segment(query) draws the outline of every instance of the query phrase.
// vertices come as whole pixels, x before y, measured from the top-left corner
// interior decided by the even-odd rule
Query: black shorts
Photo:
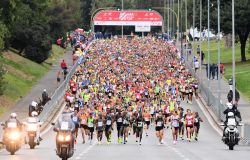
[[[179,122],[179,128],[181,129],[183,126],[183,122]]]
[[[60,82],[60,78],[58,76],[57,81],[58,82]]]
[[[80,128],[87,129],[88,129],[88,126],[84,124],[80,124]]]
[[[156,127],[155,129],[156,131],[160,131],[164,129],[164,127]]]
[[[186,126],[187,129],[189,127],[191,129],[194,127],[192,126]]]
[[[180,127],[171,127],[174,128],[176,130],[180,129],[178,128]]]
[[[111,125],[106,125],[105,128],[105,132],[107,132],[111,130]]]
[[[151,117],[154,117],[155,114],[151,114]]]
[[[75,125],[75,129],[76,127],[78,129],[80,126],[78,123],[73,125]]]
[[[90,132],[94,132],[94,127],[88,127],[88,129]]]
[[[189,96],[190,94],[192,97],[193,93],[194,92],[189,92]]]
[[[150,125],[150,121],[145,121],[145,124],[149,126]]]

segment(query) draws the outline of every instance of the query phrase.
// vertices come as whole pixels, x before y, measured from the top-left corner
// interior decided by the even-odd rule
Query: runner
[[[80,120],[81,120],[78,114],[77,110],[75,110],[73,115],[71,117],[72,120],[75,125],[75,135],[76,139],[78,135],[78,130],[80,126]]]
[[[176,144],[177,143],[178,135],[179,125],[180,127],[179,123],[180,119],[180,116],[179,116],[177,111],[174,111],[172,116],[171,117],[171,122],[172,130],[173,140],[173,144]]]
[[[89,143],[92,144],[94,129],[94,116],[93,118],[94,113],[92,112],[91,112],[87,120],[88,127],[89,137]]]
[[[204,122],[203,121],[200,117],[198,112],[195,112],[194,115],[194,132],[195,140],[198,141],[198,137],[200,126],[200,122]]]
[[[148,136],[148,132],[150,124],[151,115],[150,114],[146,109],[143,116],[143,117],[145,121],[145,125],[146,123],[145,128],[146,136]]]
[[[156,135],[159,140],[159,145],[162,144],[163,144],[164,130],[164,121],[162,115],[162,114],[160,111],[158,115],[156,118],[155,122],[156,128],[155,126],[156,131]]]
[[[122,114],[120,110],[119,110],[116,115],[116,116],[115,120],[116,119],[117,133],[118,143],[122,143],[122,142],[123,138],[122,140],[123,134],[122,133],[123,121]]]
[[[113,121],[112,118],[110,111],[107,111],[107,114],[105,118],[105,125],[106,123],[105,128],[105,135],[107,139],[107,144],[110,144],[111,142],[111,133]]]
[[[96,123],[97,136],[98,144],[101,144],[103,133],[104,126],[102,113],[99,113],[97,118],[96,121],[95,125]]]
[[[187,112],[185,118],[186,127],[187,135],[187,139],[190,143],[192,139],[191,138],[193,132],[194,122],[194,118],[192,114],[190,109],[187,109]]]
[[[127,111],[124,111],[123,114],[123,122],[122,126],[123,136],[124,140],[123,138],[123,143],[126,144],[127,142],[128,137],[129,125],[130,119],[129,115]]]
[[[88,116],[87,111],[82,109],[79,113],[80,121],[80,125],[82,136],[83,142],[82,142],[84,145],[85,141],[85,135],[88,135],[88,131],[87,118]]]
[[[135,122],[136,124],[136,142],[138,142],[138,137],[139,139],[139,145],[141,145],[142,136],[143,132],[143,121],[144,123],[143,117],[141,113],[138,114],[140,115],[136,118]]]

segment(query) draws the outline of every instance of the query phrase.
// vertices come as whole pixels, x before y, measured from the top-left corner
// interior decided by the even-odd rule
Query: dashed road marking
[[[88,153],[97,143],[97,141],[96,141],[91,145],[78,155],[75,159],[77,160],[81,159],[81,157]]]
[[[164,144],[166,147],[174,151],[176,154],[182,158],[184,159],[182,160],[189,160],[187,157],[176,148],[173,147],[167,144]]]

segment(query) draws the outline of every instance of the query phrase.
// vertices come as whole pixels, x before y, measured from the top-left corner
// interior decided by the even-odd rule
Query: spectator
[[[210,73],[212,76],[212,80],[214,80],[216,71],[216,66],[217,65],[213,64],[212,65],[210,68]]]
[[[201,64],[203,64],[204,63],[205,55],[203,51],[201,51]]]
[[[199,68],[199,61],[196,59],[194,63],[195,70],[195,74]]]
[[[63,59],[61,63],[61,69],[63,70],[67,69],[67,65],[64,59]]]

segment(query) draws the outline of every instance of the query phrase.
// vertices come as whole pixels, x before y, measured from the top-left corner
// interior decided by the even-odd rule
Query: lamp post
[[[122,12],[124,9],[124,0],[122,0]],[[123,37],[124,32],[123,34],[123,32],[124,28],[122,23],[122,39]]]
[[[208,89],[210,89],[210,0],[206,1],[208,2],[208,19],[207,23],[208,27],[208,62],[207,67],[208,81]],[[209,97],[208,99],[208,103],[211,103],[209,101]]]
[[[176,18],[176,22],[177,30],[179,30],[179,17],[177,13],[172,9],[171,8],[157,7],[151,7],[154,9],[162,9],[171,11],[172,13]]]
[[[199,51],[200,59],[200,70],[201,72],[201,68],[202,64],[201,65],[202,59],[202,52],[201,54],[202,48],[202,37],[201,39],[202,35],[202,0],[200,0],[200,36],[199,40],[200,52]]]
[[[233,101],[234,103],[236,98],[235,95],[235,86],[236,88],[235,83],[236,79],[235,78],[235,19],[234,4],[234,0],[232,0],[232,68],[233,84]]]
[[[186,38],[185,36],[186,40],[186,45],[185,49],[186,55],[186,60],[188,60],[188,56],[187,47],[187,35],[188,37],[187,30],[187,0],[185,0],[185,28]]]
[[[195,32],[194,34],[195,24],[195,0],[193,0],[193,41],[192,46],[193,52],[194,54],[194,48],[195,34],[194,36]]]
[[[221,80],[220,76],[221,78],[220,73],[220,62],[221,64],[220,59],[220,0],[217,0],[218,16],[217,14],[218,20],[218,63],[217,67],[218,71],[217,69],[218,73],[218,98],[220,101],[221,97]],[[221,110],[219,106],[219,118],[221,114]]]

